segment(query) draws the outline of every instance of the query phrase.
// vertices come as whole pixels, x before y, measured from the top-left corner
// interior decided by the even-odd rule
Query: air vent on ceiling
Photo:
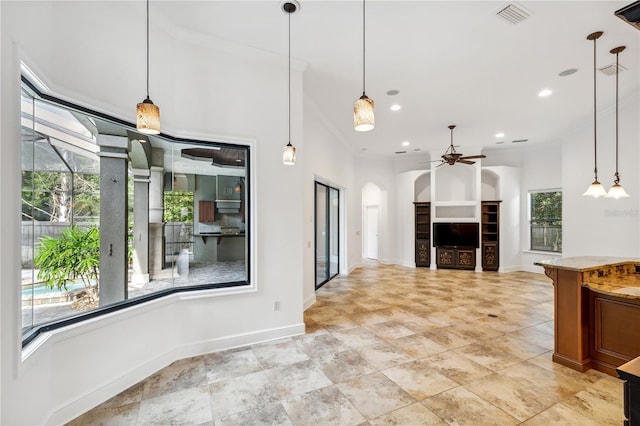
[[[621,19],[637,29],[640,30],[640,1],[636,1],[616,11],[615,14],[617,16]]]
[[[609,65],[599,68],[599,72],[600,71],[604,74],[610,76],[614,76],[616,73],[616,64],[614,63]],[[622,72],[627,70],[627,68],[622,65],[618,65],[618,72]]]
[[[498,16],[513,24],[517,24],[527,19],[532,14],[530,12],[520,5],[516,3],[512,3],[496,13]]]
[[[523,143],[528,142],[528,139],[522,139],[518,140],[513,140],[512,143]]]
[[[404,154],[408,151],[396,151],[395,154]]]

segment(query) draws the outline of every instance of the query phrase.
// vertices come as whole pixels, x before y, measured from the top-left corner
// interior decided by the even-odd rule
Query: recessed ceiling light
[[[505,136],[505,134],[501,132],[500,132],[495,135],[497,138],[501,138]]]
[[[403,141],[402,144],[402,146],[406,146],[405,147],[410,145],[410,142],[408,141]]]
[[[538,93],[538,96],[541,97],[546,97],[552,94],[553,92],[549,89],[544,89]]]
[[[394,89],[392,90],[390,90],[385,93],[390,96],[394,96],[400,93],[399,92],[399,91]]]
[[[559,73],[558,75],[562,77],[571,75],[577,72],[578,70],[575,68],[571,68],[566,70],[565,70]]]
[[[389,108],[393,111],[399,111],[401,108],[401,106],[397,104],[394,104]]]

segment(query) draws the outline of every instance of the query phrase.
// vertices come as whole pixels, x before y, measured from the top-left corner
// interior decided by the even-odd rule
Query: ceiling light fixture
[[[405,146],[409,146],[410,144],[410,142],[408,141],[403,141],[401,145],[407,147]]]
[[[589,34],[587,37],[588,40],[593,40],[594,44],[593,53],[594,62],[593,75],[593,79],[594,119],[594,181],[582,195],[598,198],[606,195],[606,191],[603,186],[598,180],[597,173],[597,134],[596,111],[596,40],[602,36],[603,32],[599,31]]]
[[[146,39],[147,43],[146,50],[146,67],[147,65],[146,74],[147,96],[142,102],[137,104],[137,130],[145,134],[160,134],[160,116],[159,107],[152,102],[149,96],[149,0],[146,3],[147,8],[146,13]]]
[[[552,94],[553,92],[549,89],[542,89],[538,94],[539,97],[546,97]]]
[[[395,104],[390,107],[391,111],[397,111],[401,110],[401,106],[397,104]]]
[[[497,137],[495,138],[501,138],[505,136],[505,134],[501,132],[499,134],[498,132],[495,136]]]
[[[366,96],[365,91],[365,70],[366,46],[365,42],[366,38],[366,11],[365,0],[363,0],[363,60],[363,94],[354,104],[354,127],[356,131],[371,131],[375,126],[375,119],[374,112],[375,108],[373,100]]]
[[[284,147],[283,154],[283,163],[286,165],[295,165],[296,159],[296,148],[291,143],[291,14],[297,11],[299,4],[296,0],[289,0],[281,4],[283,12],[288,13],[288,144]]]
[[[608,198],[612,198],[616,199],[623,198],[628,198],[629,196],[620,184],[620,178],[618,170],[618,90],[618,77],[619,53],[625,49],[625,46],[618,46],[609,52],[616,55],[616,90],[615,127],[615,157],[616,157],[614,185],[609,190],[606,196]]]

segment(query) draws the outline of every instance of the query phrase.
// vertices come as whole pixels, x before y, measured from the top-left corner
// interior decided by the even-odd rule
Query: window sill
[[[546,255],[551,256],[562,257],[562,252],[551,252],[547,251],[529,250],[522,250],[522,253],[531,254]]]

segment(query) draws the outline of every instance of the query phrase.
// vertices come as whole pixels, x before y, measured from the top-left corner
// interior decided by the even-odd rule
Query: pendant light
[[[288,14],[288,144],[284,147],[283,154],[283,163],[286,165],[295,165],[296,159],[296,148],[291,143],[291,14],[296,12],[299,7],[299,3],[294,0],[287,0],[281,4],[281,7],[284,12]]]
[[[606,195],[606,191],[603,186],[598,180],[597,175],[597,136],[596,132],[597,128],[596,123],[596,40],[604,33],[600,31],[588,35],[586,39],[594,41],[594,55],[593,83],[594,89],[593,93],[594,105],[594,181],[582,195],[587,196],[591,196],[595,198],[598,198]]]
[[[147,45],[146,49],[147,59],[147,67],[146,71],[147,85],[147,97],[142,102],[137,104],[137,130],[142,133],[149,134],[160,134],[160,118],[159,107],[153,103],[149,97],[149,0],[147,0],[146,23],[146,33]]]
[[[365,36],[366,23],[365,14],[366,10],[365,5],[365,0],[363,0],[363,60],[362,64],[363,74],[363,94],[354,104],[354,127],[356,131],[368,131],[373,129],[375,125],[375,119],[374,112],[375,108],[373,100],[366,96],[365,91],[365,60],[366,56],[365,41],[366,37]]]
[[[616,97],[615,120],[615,129],[616,163],[614,185],[609,190],[606,196],[608,198],[612,198],[616,199],[629,197],[629,196],[620,184],[620,178],[618,170],[618,92],[619,56],[620,52],[624,51],[625,46],[618,46],[609,52],[616,55]]]

